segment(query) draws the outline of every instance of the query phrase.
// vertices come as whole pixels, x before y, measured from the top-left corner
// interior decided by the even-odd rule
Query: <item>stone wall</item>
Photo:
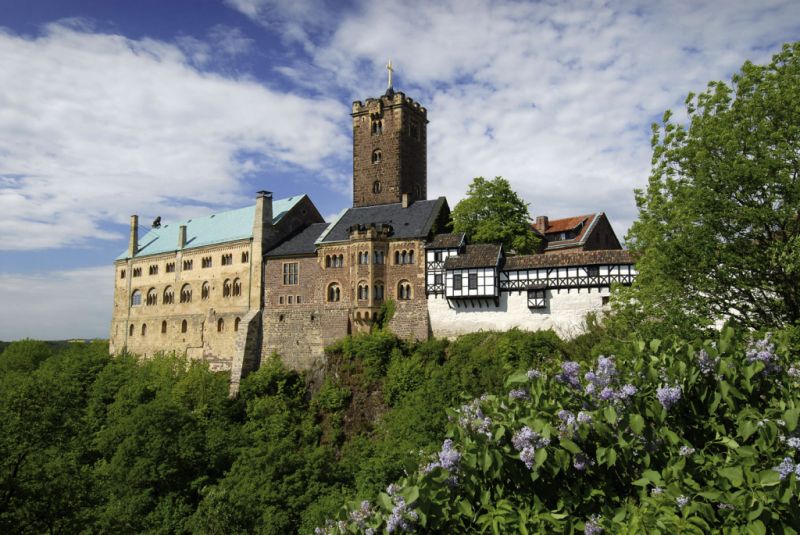
[[[527,292],[501,292],[499,306],[487,308],[485,302],[482,308],[472,307],[451,308],[444,296],[429,296],[428,301],[428,311],[430,319],[432,334],[437,337],[455,337],[460,335],[479,331],[506,330],[514,328],[531,331],[553,329],[560,337],[569,339],[582,334],[585,329],[585,316],[591,312],[603,312],[608,306],[603,304],[604,298],[610,295],[609,288],[597,289],[547,290],[547,307],[543,309],[529,309],[527,305]]]
[[[426,126],[427,122],[425,109],[401,93],[395,93],[375,99],[368,99],[365,104],[359,102],[353,103],[353,207],[401,202],[402,193],[408,193],[410,201],[427,199]],[[380,152],[380,161],[376,162],[373,157],[376,150]],[[373,126],[376,121],[381,125],[379,132],[374,131]],[[376,182],[381,185],[376,192],[375,186]]]

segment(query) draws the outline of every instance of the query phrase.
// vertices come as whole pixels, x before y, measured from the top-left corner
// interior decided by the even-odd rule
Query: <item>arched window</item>
[[[218,332],[223,332],[224,330],[224,320],[223,318],[219,318],[217,324],[217,328]]]
[[[374,295],[373,293],[374,300],[378,301],[382,301],[384,298],[384,286],[383,282],[377,281],[374,287]]]
[[[412,293],[411,286],[409,282],[404,280],[399,282],[398,287],[398,300],[408,300],[412,298]]]
[[[162,304],[173,304],[174,302],[174,292],[171,286],[167,286],[164,291],[163,294]]]
[[[157,304],[157,292],[155,288],[151,288],[148,292],[146,299],[146,304],[149,306],[153,306]]]
[[[374,254],[374,263],[377,264],[384,264],[385,260],[385,252],[383,251],[375,251]]]
[[[140,306],[141,304],[141,300],[142,298],[140,290],[136,290],[132,293],[131,298],[131,306]]]
[[[144,336],[145,336],[147,331],[147,327],[146,323],[143,323],[141,327],[141,335]]]
[[[205,300],[209,299],[210,295],[210,286],[208,282],[204,282],[202,285],[201,290],[201,300]]]
[[[372,154],[372,162],[373,164],[377,164],[381,162],[381,160],[382,154],[380,149],[375,149]]]
[[[343,267],[344,265],[344,257],[341,253],[339,256],[338,254],[338,267]]]
[[[133,336],[134,334],[134,326],[132,323],[129,328],[129,336]]]
[[[361,300],[368,300],[369,298],[369,285],[365,282],[361,283],[359,283],[358,288],[358,299]]]
[[[240,279],[236,278],[233,282],[232,293],[233,296],[240,296],[241,294],[241,283]]]
[[[237,332],[238,332],[241,320],[241,318],[237,317],[236,316],[234,323],[234,331]]]
[[[375,181],[373,184],[373,189],[372,187],[373,193],[380,193],[382,190],[382,185],[380,181]]]
[[[407,251],[403,250],[400,255],[400,264],[404,265],[408,263],[408,258]]]
[[[222,296],[225,297],[229,297],[231,294],[231,281],[228,279],[226,279],[223,284],[223,289]]]
[[[167,333],[167,323],[164,319],[161,324],[161,333],[163,334]]]
[[[249,252],[242,252],[241,255],[241,262],[244,263],[248,263],[249,261]]]
[[[399,251],[395,251],[395,265],[399,265],[400,264],[401,256]]]
[[[328,288],[327,296],[329,302],[336,302],[340,301],[341,293],[340,286],[336,283],[331,283]]]
[[[181,288],[180,299],[180,303],[190,303],[192,298],[192,289],[190,284],[186,284]]]
[[[183,320],[181,324],[181,333],[186,333],[188,329],[188,327],[187,320]]]
[[[382,131],[382,121],[378,120],[373,120],[371,124],[371,131],[372,135],[381,135]]]
[[[413,264],[414,262],[414,251],[412,250],[408,252],[407,264]]]
[[[325,260],[325,267],[328,268],[332,267],[331,264],[331,257],[330,255],[326,255]]]

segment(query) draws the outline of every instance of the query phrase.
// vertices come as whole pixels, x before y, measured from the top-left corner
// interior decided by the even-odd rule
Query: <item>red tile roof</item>
[[[573,229],[589,218],[594,218],[597,214],[589,214],[554,220],[549,220],[545,233],[565,232]]]

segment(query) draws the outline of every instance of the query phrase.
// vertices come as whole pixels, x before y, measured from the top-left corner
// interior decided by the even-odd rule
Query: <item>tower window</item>
[[[380,193],[382,190],[382,185],[380,181],[375,181],[373,184],[373,189],[372,187],[373,193]]]
[[[409,127],[409,134],[413,139],[418,140],[420,139],[420,131],[419,124],[415,121],[411,121]]]
[[[382,133],[382,121],[378,120],[373,120],[371,126],[371,131],[372,135],[381,135]]]
[[[373,151],[372,156],[372,162],[373,164],[377,164],[381,162],[382,154],[380,149],[377,149]]]

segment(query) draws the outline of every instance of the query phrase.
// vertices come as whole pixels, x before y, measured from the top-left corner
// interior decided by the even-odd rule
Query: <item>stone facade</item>
[[[353,102],[353,206],[358,207],[402,202],[402,194],[407,194],[410,202],[427,199],[427,131],[427,110],[402,93],[391,90],[378,99],[368,99],[365,103]]]

